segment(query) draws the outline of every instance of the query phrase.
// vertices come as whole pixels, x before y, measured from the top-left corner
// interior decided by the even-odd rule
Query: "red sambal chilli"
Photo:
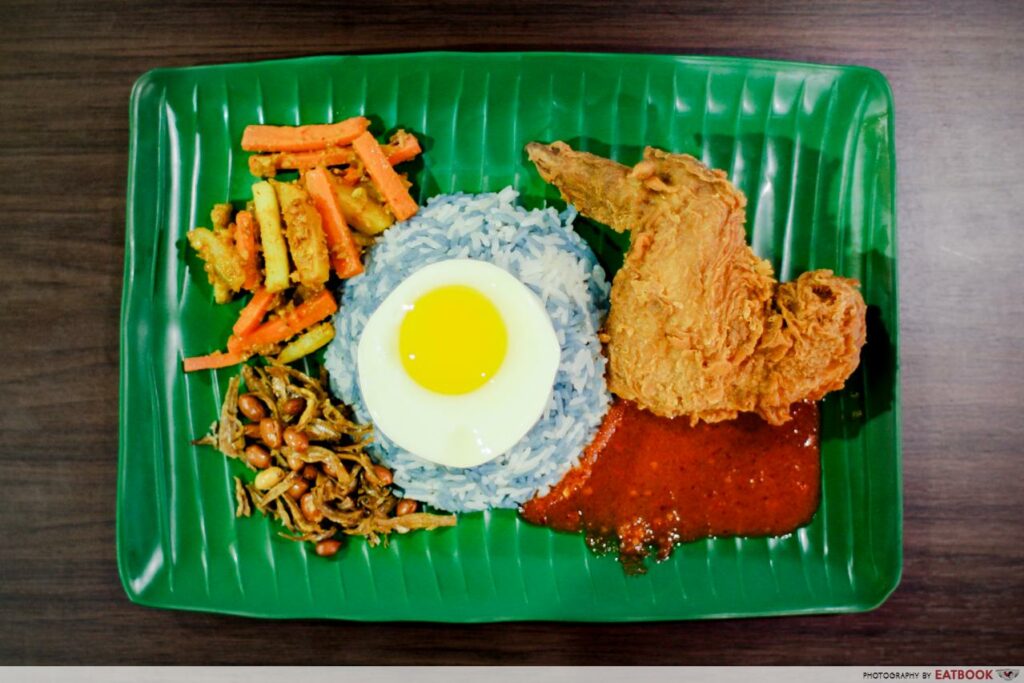
[[[675,544],[712,536],[774,536],[786,534],[812,519],[820,500],[819,415],[816,403],[799,403],[792,408],[793,419],[784,425],[773,427],[754,414],[744,414],[732,421],[691,426],[687,420],[661,418],[624,401],[616,401],[580,464],[546,495],[527,502],[521,511],[526,521],[564,531],[584,531],[590,546],[599,552],[616,549],[628,571],[643,572],[643,559],[653,551],[660,560],[666,558]]]

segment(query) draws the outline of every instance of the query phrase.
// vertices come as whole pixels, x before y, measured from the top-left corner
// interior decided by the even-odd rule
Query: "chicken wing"
[[[664,417],[689,416],[692,421],[716,422],[735,418],[739,412],[756,412],[773,425],[787,422],[793,402],[821,399],[828,391],[839,389],[858,364],[866,332],[865,305],[854,280],[837,277],[827,270],[808,271],[792,283],[778,284],[768,261],[758,258],[744,240],[745,198],[727,179],[724,172],[708,168],[692,157],[647,147],[643,160],[631,168],[556,142],[550,145],[530,142],[526,151],[544,179],[557,187],[566,201],[574,204],[581,213],[620,231],[631,231],[631,245],[611,290],[611,308],[603,338],[608,343],[610,391]]]

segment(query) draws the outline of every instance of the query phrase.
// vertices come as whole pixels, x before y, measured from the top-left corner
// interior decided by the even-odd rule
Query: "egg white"
[[[496,458],[514,446],[540,418],[549,401],[560,360],[560,344],[542,301],[518,279],[491,263],[468,259],[451,259],[426,266],[405,279],[384,300],[365,324],[357,349],[358,386],[375,427],[401,448],[432,462],[449,467],[475,467]],[[425,389],[406,373],[399,354],[399,331],[403,317],[417,299],[438,287],[464,284],[487,296],[498,310],[506,326],[508,341],[506,356],[495,375],[479,389],[461,395],[445,395]]]

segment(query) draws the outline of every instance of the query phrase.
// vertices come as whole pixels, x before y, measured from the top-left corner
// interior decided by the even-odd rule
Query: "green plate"
[[[898,583],[902,560],[893,118],[890,88],[880,73],[867,69],[734,59],[636,55],[423,53],[323,58],[151,71],[138,80],[132,95],[125,276],[122,310],[117,538],[120,575],[130,599],[146,605],[270,617],[313,617],[379,620],[485,621],[522,619],[651,620],[867,610],[881,603]],[[828,268],[860,280],[869,306],[869,333],[860,368],[841,391],[823,401],[823,504],[810,525],[782,538],[713,539],[684,545],[642,577],[626,577],[615,558],[588,553],[582,537],[530,526],[509,511],[461,515],[455,528],[394,538],[389,547],[371,548],[355,540],[329,561],[277,536],[278,527],[262,517],[235,520],[231,477],[246,470],[215,452],[188,444],[214,421],[231,370],[182,374],[181,358],[223,347],[239,306],[215,306],[203,270],[183,238],[190,227],[206,223],[212,203],[249,199],[251,179],[239,142],[244,126],[256,122],[294,124],[332,121],[360,113],[373,115],[377,134],[401,125],[423,137],[426,151],[411,173],[420,201],[438,192],[494,190],[512,183],[529,206],[558,199],[523,156],[525,142],[559,140],[633,164],[645,144],[692,154],[727,172],[748,198],[748,235],[756,252],[770,259],[783,280],[812,268]],[[621,262],[622,242],[583,220],[578,227],[611,271]]]

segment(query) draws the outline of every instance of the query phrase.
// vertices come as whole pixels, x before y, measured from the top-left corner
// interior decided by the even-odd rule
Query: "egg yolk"
[[[432,290],[415,301],[402,320],[399,332],[399,350],[404,368],[411,378],[423,387],[438,393],[452,395],[469,393],[483,386],[500,368],[507,352],[507,330],[498,309],[485,295],[473,288],[462,285],[449,285]]]

